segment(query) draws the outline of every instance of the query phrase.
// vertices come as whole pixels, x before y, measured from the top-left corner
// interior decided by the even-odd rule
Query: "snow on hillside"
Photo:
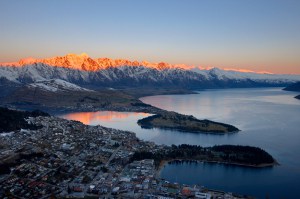
[[[61,67],[52,66],[41,63],[34,63],[34,64],[22,66],[0,66],[0,78],[5,78],[13,82],[25,84],[51,80],[52,79],[59,79],[79,85],[106,86],[104,87],[119,86],[140,86],[144,85],[157,86],[167,86],[198,87],[204,88],[217,86],[222,87],[222,81],[226,87],[244,85],[250,85],[254,83],[258,83],[265,86],[271,85],[269,86],[294,83],[300,80],[300,75],[288,75],[266,74],[261,74],[249,72],[243,72],[224,70],[218,68],[214,68],[207,70],[196,68],[191,69],[173,68],[158,69],[141,66],[127,66],[111,67],[95,71],[90,71]]]
[[[93,90],[86,89],[60,79],[51,79],[53,80],[41,81],[40,81],[26,85],[30,88],[38,88],[43,90],[52,92],[67,91],[91,91]]]
[[[80,85],[92,84],[102,86],[110,86],[110,84],[127,85],[136,85],[145,84],[149,85],[158,84],[162,85],[169,84],[168,86],[179,85],[197,85],[201,86],[204,82],[206,85],[213,84],[213,81],[218,81],[217,85],[221,86],[220,82],[224,81],[225,85],[228,85],[228,81],[239,82],[252,84],[251,82],[266,84],[276,84],[293,83],[300,80],[300,75],[286,75],[264,74],[246,71],[222,70],[218,68],[213,68],[208,70],[181,64],[174,65],[164,62],[156,63],[132,61],[124,59],[117,59],[103,58],[93,59],[83,52],[81,55],[71,54],[49,58],[41,59],[28,58],[22,59],[18,62],[8,63],[0,63],[0,76],[16,83],[30,83],[38,81],[43,81],[51,79],[60,79]]]
[[[55,67],[40,63],[37,64],[27,65],[26,65],[22,67],[12,66],[0,66],[0,78],[2,77],[14,82],[19,83],[31,83],[39,81],[43,81],[53,79],[61,79],[66,81],[71,82],[78,80],[82,80],[88,82],[89,80],[89,72],[85,71],[71,69],[67,68],[59,67]]]
[[[205,76],[209,79],[216,78],[220,80],[228,79],[235,80],[251,80],[261,82],[261,81],[273,83],[271,82],[289,82],[287,83],[293,82],[300,81],[300,75],[279,74],[268,74],[270,73],[265,74],[252,72],[242,72],[230,70],[223,70],[218,68],[214,68],[207,70],[202,70],[198,68],[194,68],[190,70]]]

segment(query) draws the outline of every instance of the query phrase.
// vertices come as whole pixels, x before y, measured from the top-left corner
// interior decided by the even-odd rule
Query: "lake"
[[[231,124],[242,130],[238,133],[223,135],[199,134],[179,132],[170,130],[148,129],[141,129],[136,123],[136,121],[149,115],[144,113],[121,113],[108,111],[104,112],[86,113],[75,113],[63,115],[62,117],[81,121],[86,124],[95,125],[100,124],[104,126],[133,131],[141,139],[152,141],[158,144],[180,144],[185,143],[206,146],[225,144],[232,144],[247,145],[261,147],[272,155],[281,165],[271,168],[257,169],[251,168],[208,163],[171,165],[167,163],[161,172],[161,176],[169,181],[190,184],[200,184],[206,187],[255,196],[259,198],[265,198],[266,194],[273,198],[297,198],[300,194],[300,146],[300,101],[293,97],[298,93],[283,91],[279,88],[253,88],[249,89],[225,89],[200,91],[199,94],[185,95],[173,95],[153,96],[140,98],[144,102],[160,108],[185,114],[192,115],[200,119],[209,119],[215,121]]]

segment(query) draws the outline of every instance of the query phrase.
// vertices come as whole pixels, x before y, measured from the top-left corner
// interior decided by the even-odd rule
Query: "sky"
[[[123,58],[132,60],[156,62],[164,61],[173,64],[184,64],[205,67],[212,67],[242,69],[257,71],[266,71],[274,73],[300,74],[300,0],[294,0],[142,0],[42,0],[0,0],[0,62],[11,62],[27,57],[44,58],[74,53],[79,54],[84,52],[93,58],[107,57],[112,58]]]

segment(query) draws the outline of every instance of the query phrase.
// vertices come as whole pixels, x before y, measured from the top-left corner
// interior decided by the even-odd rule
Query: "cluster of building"
[[[23,130],[0,136],[0,164],[1,168],[0,183],[0,198],[47,198],[51,197],[66,198],[164,198],[236,198],[231,194],[212,191],[199,187],[182,185],[168,182],[159,178],[158,172],[153,159],[146,159],[138,161],[132,161],[131,158],[136,151],[154,151],[167,149],[167,146],[159,145],[149,142],[142,141],[137,139],[134,133],[97,126],[88,126],[78,122],[66,120],[54,117],[38,117],[34,118],[29,118],[27,121],[42,128],[35,130]],[[7,171],[7,167],[11,168]]]

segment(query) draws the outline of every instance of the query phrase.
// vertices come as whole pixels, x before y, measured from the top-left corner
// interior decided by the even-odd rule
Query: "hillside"
[[[139,103],[140,101],[129,95],[121,91],[117,91],[104,89],[98,91],[94,91],[82,88],[73,84],[63,82],[63,85],[60,84],[50,83],[48,81],[43,83],[42,82],[30,84],[19,88],[14,91],[9,95],[2,98],[0,102],[2,106],[14,107],[20,109],[31,110],[38,109],[46,111],[52,113],[60,112],[79,111],[89,111],[105,109],[114,109],[130,107],[133,103]]]
[[[290,91],[300,92],[300,82],[296,82],[298,83],[295,83],[291,85],[290,85],[283,89],[283,90]],[[300,100],[300,95],[296,95],[298,96],[295,96],[295,98]]]
[[[49,116],[48,114],[37,110],[31,112],[25,111],[18,111],[12,110],[5,108],[0,107],[0,133],[4,132],[8,132],[23,129],[37,129],[38,127],[34,125],[28,123],[28,122],[24,120],[29,117],[45,116]]]
[[[293,91],[300,92],[300,82],[299,82],[292,84],[283,89],[284,90],[289,91]]]
[[[40,89],[45,91],[54,92],[58,92],[75,91],[83,91],[92,92],[92,90],[86,89],[71,83],[67,82],[63,80],[57,79],[50,79],[52,80],[39,81],[26,85],[27,87],[35,89]]]

